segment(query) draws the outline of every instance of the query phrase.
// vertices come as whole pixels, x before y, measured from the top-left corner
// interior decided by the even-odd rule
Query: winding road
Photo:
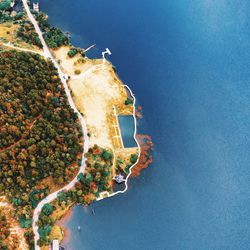
[[[37,22],[32,14],[28,5],[27,0],[22,0],[23,5],[28,16],[30,20],[34,26],[35,30],[39,37],[43,46],[44,57],[50,59],[58,71],[58,73],[65,90],[70,106],[77,114],[79,118],[82,127],[84,138],[84,146],[83,155],[81,163],[81,166],[77,175],[72,181],[61,189],[51,194],[42,200],[35,209],[34,211],[32,228],[34,233],[34,240],[35,250],[41,250],[37,243],[39,239],[38,227],[36,224],[38,220],[39,215],[44,205],[51,202],[57,198],[58,193],[62,191],[66,191],[74,187],[74,186],[78,180],[77,179],[78,174],[83,173],[85,169],[85,164],[86,158],[85,160],[84,154],[88,151],[89,147],[89,141],[87,128],[86,123],[83,117],[77,109],[75,105],[69,90],[66,79],[69,78],[61,70],[58,64],[52,55],[44,39],[41,31],[39,27]]]

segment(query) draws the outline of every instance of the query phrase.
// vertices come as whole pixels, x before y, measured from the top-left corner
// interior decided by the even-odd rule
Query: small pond
[[[121,115],[123,116],[118,116],[118,119],[122,136],[123,143],[125,148],[136,147],[137,147],[136,140],[135,142],[134,136],[135,124],[134,119],[132,115]]]

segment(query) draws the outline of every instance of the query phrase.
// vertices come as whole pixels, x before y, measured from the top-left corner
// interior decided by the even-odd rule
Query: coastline
[[[138,164],[141,152],[141,149],[138,141],[136,137],[137,133],[137,127],[136,110],[136,99],[132,91],[129,86],[124,84],[124,88],[128,88],[127,89],[133,98],[133,109],[134,127],[134,139],[137,145],[138,149],[138,156],[137,160],[129,169],[129,173],[126,178],[125,183],[125,189],[121,191],[116,191],[118,192],[113,193],[107,197],[112,197],[116,195],[125,193],[128,189],[128,180],[130,176],[132,173],[132,168],[137,164]]]
[[[74,1],[58,0],[54,1],[42,0],[40,4],[42,10],[49,14],[49,23],[65,30],[70,30],[73,44],[86,49],[93,41],[98,45],[86,55],[98,57],[102,48],[109,47],[113,53],[110,59],[117,67],[118,74],[136,95],[137,105],[143,105],[143,119],[138,119],[138,133],[151,134],[155,144],[154,163],[139,176],[128,181],[128,190],[125,194],[93,204],[86,209],[79,206],[73,207],[73,217],[66,225],[71,231],[71,240],[66,247],[72,249],[115,249],[119,246],[123,249],[163,249],[169,247],[175,249],[212,248],[248,248],[249,242],[248,234],[249,230],[248,220],[250,213],[248,208],[249,186],[249,136],[248,116],[250,100],[249,95],[249,82],[248,57],[250,27],[248,21],[250,2],[245,0],[232,2],[224,1],[160,1],[154,4],[147,1],[127,1],[122,4],[114,0],[108,1],[91,1],[87,4],[79,0]],[[81,226],[81,232],[77,232],[77,225]],[[96,215],[90,214],[93,207]],[[138,169],[136,165],[132,170]]]
[[[74,206],[74,205],[68,209],[65,213],[66,214],[62,215],[61,219],[58,220],[56,224],[57,225],[61,228],[62,232],[62,236],[63,238],[62,240],[63,244],[67,244],[70,240],[71,232],[65,225],[72,217],[72,210]]]
[[[38,240],[40,239],[37,222],[45,204],[52,203],[57,199],[57,195],[61,192],[68,191],[74,188],[78,181],[78,175],[86,173],[85,168],[85,163],[86,159],[85,155],[89,150],[91,143],[89,143],[89,116],[83,118],[84,109],[79,108],[74,97],[74,89],[72,92],[72,87],[70,82],[76,80],[77,84],[80,80],[85,80],[85,77],[93,77],[96,71],[100,70],[101,74],[97,80],[102,80],[106,78],[107,83],[113,86],[117,94],[110,102],[114,108],[116,104],[118,108],[118,115],[115,110],[115,114],[116,119],[119,114],[133,115],[134,125],[133,136],[137,146],[136,148],[135,146],[137,158],[135,162],[128,168],[128,172],[124,180],[125,188],[118,191],[109,190],[98,194],[100,196],[90,201],[92,202],[101,200],[105,198],[112,197],[118,194],[127,192],[128,186],[128,180],[131,175],[133,167],[137,165],[139,161],[141,153],[140,145],[136,138],[137,132],[136,105],[136,99],[132,91],[129,86],[124,84],[118,76],[112,63],[106,60],[104,51],[102,59],[87,59],[90,63],[90,68],[85,68],[82,74],[77,74],[75,69],[74,73],[64,72],[60,66],[60,62],[56,57],[53,50],[48,47],[45,41],[38,23],[31,12],[26,0],[22,0],[24,8],[27,14],[29,19],[33,25],[38,36],[43,46],[43,55],[45,59],[50,59],[57,70],[70,106],[78,116],[82,126],[84,141],[83,153],[81,160],[81,165],[77,175],[65,186],[57,190],[53,190],[48,196],[42,199],[34,210],[32,227],[35,235],[34,239],[35,243],[35,249],[41,249],[38,245]],[[59,212],[55,220],[56,221],[66,218],[70,219],[71,210],[72,206],[79,203],[72,203],[64,210],[60,207],[58,208]],[[118,171],[119,172],[116,155],[116,147],[110,146],[114,157],[112,167],[113,171],[111,176],[110,183],[114,182],[114,178]],[[118,122],[117,127],[120,140],[122,140],[121,130]],[[110,137],[109,130],[111,125],[109,120],[106,137]],[[58,234],[57,224],[52,228],[53,233]],[[64,228],[64,236],[62,232],[62,237],[69,237],[69,233]],[[126,101],[130,96],[132,100],[132,105],[127,105]],[[109,145],[104,143],[103,148],[111,149]],[[106,119],[110,115],[107,108],[105,115]],[[108,91],[106,96],[112,96],[112,94]],[[93,85],[93,92],[95,95],[95,85]],[[87,95],[83,90],[83,98]],[[123,143],[120,149],[124,149]],[[112,139],[108,138],[111,140],[116,137],[112,135]],[[102,112],[95,113],[101,115]],[[92,146],[97,144],[92,143]],[[98,129],[97,132],[101,132]],[[58,238],[62,238],[59,235]]]
[[[133,136],[135,141],[138,146],[138,158],[136,162],[129,168],[129,173],[126,178],[125,183],[125,188],[124,190],[116,191],[118,192],[109,193],[105,196],[98,198],[97,199],[92,201],[88,206],[93,202],[101,201],[102,199],[114,197],[116,195],[120,194],[124,194],[128,189],[128,182],[130,177],[132,177],[132,170],[138,163],[140,159],[141,149],[140,145],[137,138],[137,128],[136,107],[136,100],[135,96],[132,91],[128,85],[123,84],[122,80],[119,78],[118,74],[114,71],[115,76],[119,79],[119,83],[120,82],[122,87],[128,91],[133,99],[133,111],[134,127],[134,131]],[[62,243],[65,244],[70,241],[70,237],[71,233],[70,231],[65,224],[69,221],[72,215],[72,210],[74,206],[82,206],[79,204],[72,204],[69,208],[65,210],[65,211],[60,217],[55,225],[60,226],[63,233]],[[110,62],[109,63],[112,65]]]

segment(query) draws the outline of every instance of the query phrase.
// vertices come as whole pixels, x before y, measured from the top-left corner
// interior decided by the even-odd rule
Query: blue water
[[[129,181],[129,191],[125,194],[93,204],[96,214],[95,216],[79,207],[74,208],[73,219],[67,224],[73,231],[69,247],[75,250],[114,250],[201,249],[250,249],[250,243],[250,16],[250,0],[244,0],[145,0],[73,0],[42,0],[41,8],[49,14],[52,23],[72,32],[74,45],[85,47],[96,42],[98,49],[93,54],[100,55],[100,50],[109,47],[113,53],[111,60],[116,65],[119,75],[133,90],[139,103],[143,106],[144,119],[139,124],[140,132],[152,134],[155,145],[154,163],[139,178]],[[75,230],[79,224],[83,227],[80,233]]]
[[[122,136],[123,143],[124,147],[128,148],[133,147],[137,147],[136,141],[134,139],[134,132],[135,126],[134,122],[134,118],[131,114],[131,116],[118,116],[119,124]]]

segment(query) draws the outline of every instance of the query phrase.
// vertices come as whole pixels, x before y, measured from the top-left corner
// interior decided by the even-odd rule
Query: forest
[[[42,48],[42,44],[37,33],[36,33],[33,25],[29,20],[23,19],[20,21],[19,22],[19,27],[17,31],[17,37],[24,41],[25,42],[34,45],[39,46],[37,47]]]
[[[77,116],[70,107],[67,101],[67,98],[57,72],[52,63],[41,58],[39,55],[25,52],[10,51],[0,52],[0,55],[0,130],[0,195],[6,195],[16,209],[16,215],[22,227],[29,228],[32,222],[32,211],[43,197],[49,193],[50,189],[50,185],[39,186],[39,183],[49,177],[53,178],[53,183],[60,186],[72,179],[77,172],[81,160],[82,152],[82,133]]]
[[[60,47],[61,46],[65,45],[69,45],[69,39],[59,28],[53,27],[50,25],[47,19],[47,15],[41,12],[37,13],[38,12],[33,12],[33,13],[35,16],[36,20],[37,20],[41,30],[42,30],[44,38],[46,42],[49,47],[55,49]]]

